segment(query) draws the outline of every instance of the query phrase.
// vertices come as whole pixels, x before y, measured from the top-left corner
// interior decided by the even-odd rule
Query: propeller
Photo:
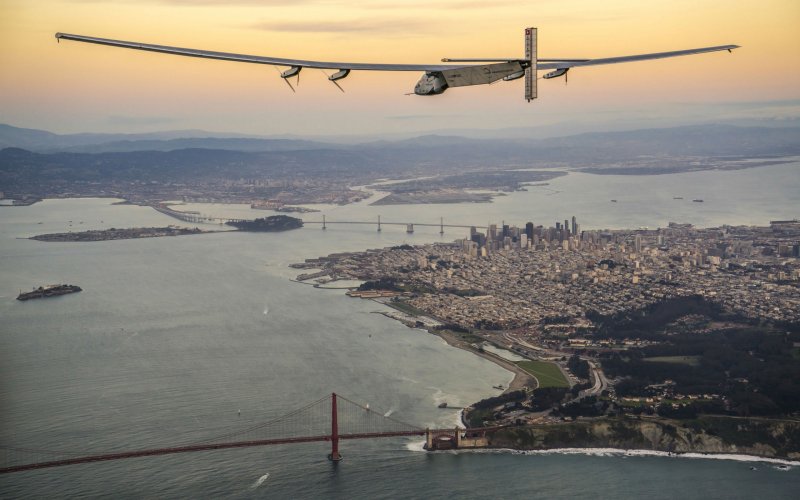
[[[343,93],[345,93],[345,90],[337,83],[336,79],[332,79],[330,74],[321,69],[319,70],[324,73],[327,78],[332,83]]]
[[[297,76],[296,84],[299,88],[300,74],[302,67],[300,66],[292,66],[290,69],[279,73],[281,77],[287,84],[293,92],[296,92],[295,87],[289,82],[289,78],[293,76]]]

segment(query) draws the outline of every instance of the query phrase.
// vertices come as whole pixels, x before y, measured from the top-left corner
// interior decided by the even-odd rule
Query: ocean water
[[[432,334],[408,328],[378,313],[385,307],[374,302],[347,298],[342,290],[323,290],[289,281],[299,273],[287,264],[335,252],[457,239],[466,235],[463,229],[418,228],[410,235],[401,226],[386,226],[380,234],[371,226],[331,225],[325,232],[314,226],[282,234],[221,233],[195,236],[83,243],[47,243],[24,239],[32,235],[59,231],[176,224],[175,220],[147,208],[112,204],[110,199],[47,200],[29,207],[0,207],[0,444],[18,447],[99,452],[164,446],[196,441],[277,417],[335,391],[416,426],[454,426],[458,411],[437,409],[439,401],[458,407],[499,392],[492,386],[509,383],[511,375],[495,364],[448,346]],[[506,498],[524,496],[536,498],[793,498],[800,489],[800,466],[782,472],[773,465],[737,461],[609,454],[522,454],[511,452],[425,453],[418,438],[348,441],[341,444],[344,461],[335,466],[327,461],[325,443],[208,452],[79,465],[0,476],[0,496],[5,498],[100,497],[181,498],[416,498],[427,497]],[[540,187],[498,198],[491,204],[320,207],[329,221],[382,219],[388,221],[464,224],[554,222],[576,215],[583,228],[662,226],[671,220],[701,225],[766,223],[771,219],[800,217],[800,163],[727,172],[704,172],[648,177],[571,174]],[[48,283],[73,283],[85,288],[83,292],[49,300],[16,302],[18,291]],[[192,205],[181,208],[211,215],[271,214],[244,206]],[[309,213],[305,220],[321,220],[321,214]]]

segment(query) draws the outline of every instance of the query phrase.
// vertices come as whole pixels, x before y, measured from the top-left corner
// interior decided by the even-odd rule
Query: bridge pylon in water
[[[331,452],[328,456],[329,460],[335,463],[341,461],[343,457],[339,452],[338,416],[337,403],[337,397],[336,393],[332,393],[331,398]]]

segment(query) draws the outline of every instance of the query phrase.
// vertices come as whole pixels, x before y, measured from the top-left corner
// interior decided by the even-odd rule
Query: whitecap
[[[794,467],[800,466],[800,461],[796,461],[739,454],[709,453],[671,453],[662,451],[634,449],[598,448],[566,448],[539,450],[518,450],[502,448],[485,448],[483,449],[466,449],[439,451],[433,453],[449,453],[453,454],[468,453],[508,454],[538,456],[555,455],[577,455],[607,457],[660,457],[694,459],[725,460],[743,462],[757,462]]]
[[[426,451],[424,447],[427,441],[424,440],[418,441],[414,440],[416,441],[411,441],[407,442],[405,446],[408,451],[417,452],[424,452]]]

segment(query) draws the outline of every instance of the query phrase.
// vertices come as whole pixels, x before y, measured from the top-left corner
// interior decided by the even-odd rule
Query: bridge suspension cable
[[[425,435],[426,430],[403,422],[373,409],[333,393],[267,422],[212,437],[201,441],[149,449],[109,452],[95,452],[68,450],[52,450],[0,445],[2,452],[0,474],[76,464],[115,460],[129,458],[269,445],[330,441],[332,446],[331,461],[341,459],[338,449],[338,440],[376,438],[381,437]]]

